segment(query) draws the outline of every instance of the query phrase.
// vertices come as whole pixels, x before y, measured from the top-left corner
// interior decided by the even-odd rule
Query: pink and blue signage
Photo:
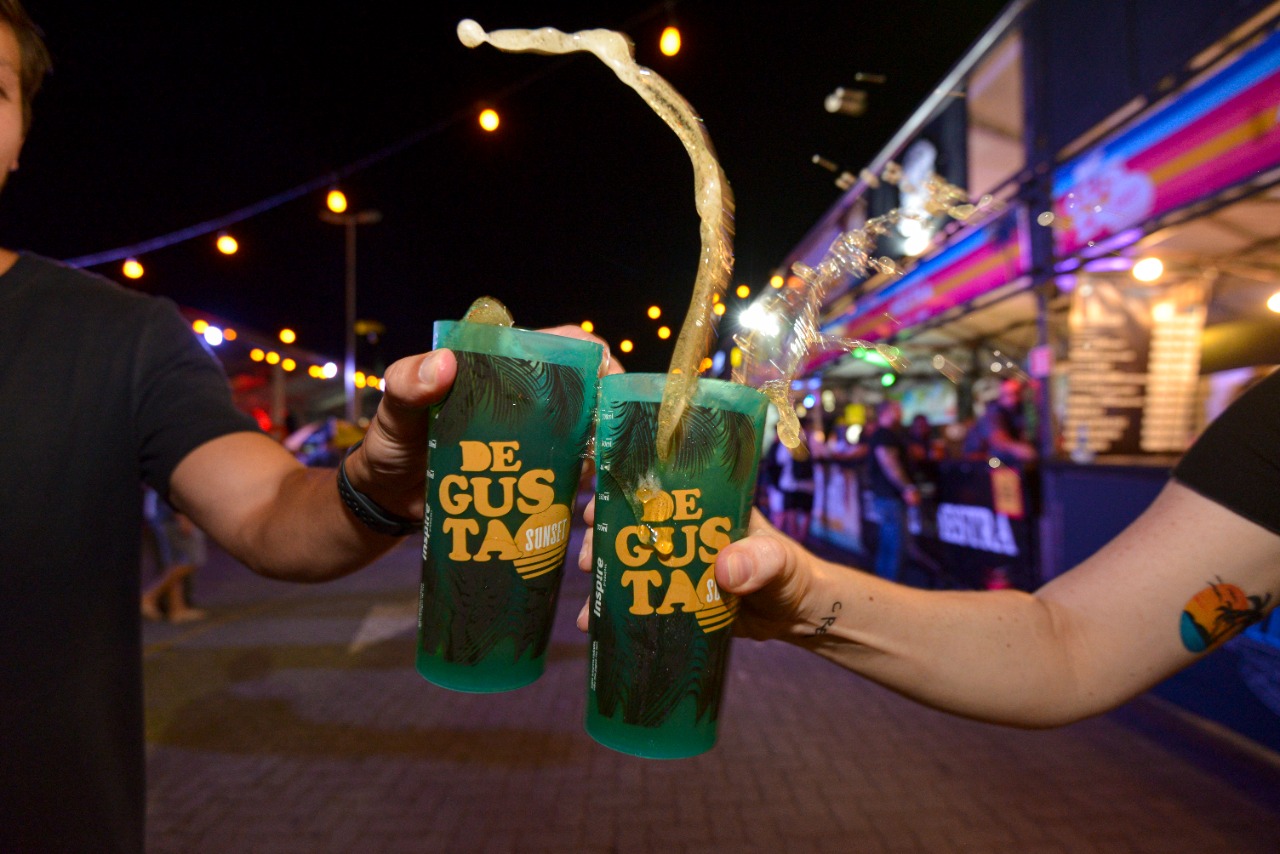
[[[1122,133],[1061,167],[1054,176],[1055,247],[1058,257],[1067,257],[1129,228],[1212,195],[1280,165],[1280,34],[1275,34],[1225,68]]]
[[[1015,206],[991,222],[968,233],[936,255],[921,262],[902,278],[874,294],[859,300],[853,312],[824,327],[824,332],[842,337],[873,342],[888,339],[900,330],[921,324],[943,313],[1018,279],[1031,268],[1025,209]]]

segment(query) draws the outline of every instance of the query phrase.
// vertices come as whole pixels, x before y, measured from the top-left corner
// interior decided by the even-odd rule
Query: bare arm
[[[724,548],[715,570],[721,588],[743,595],[738,628],[750,637],[786,639],[927,705],[978,719],[1021,726],[1055,726],[1108,710],[1197,659],[1182,641],[1181,615],[1192,599],[1220,580],[1255,598],[1259,616],[1280,598],[1280,537],[1174,482],[1169,484],[1145,514],[1096,555],[1033,594],[1011,591],[928,591],[909,588],[818,559],[756,518],[749,538]],[[1229,637],[1248,620],[1222,628]]]
[[[399,539],[375,533],[356,519],[339,499],[334,469],[309,469],[300,464],[278,444],[258,433],[234,433],[208,442],[188,454],[173,472],[170,485],[173,502],[222,546],[260,574],[296,581],[321,581],[339,577],[358,569],[395,545]],[[428,408],[443,398],[452,385],[458,365],[451,351],[443,350],[399,360],[386,370],[386,391],[361,445],[345,462],[351,484],[392,514],[420,520],[424,510]],[[561,326],[544,332],[605,343],[575,326]],[[622,371],[609,357],[607,348],[601,372]]]
[[[197,447],[176,467],[171,480],[172,501],[225,548],[260,574],[296,581],[324,581],[356,570],[395,545],[398,538],[376,534],[356,519],[339,499],[334,469],[306,468],[279,445],[262,434],[244,432],[225,435]],[[457,364],[448,350],[397,361],[386,372],[387,391],[361,447],[347,460],[347,471],[353,485],[395,514],[418,519],[422,513],[427,409],[449,390]]]

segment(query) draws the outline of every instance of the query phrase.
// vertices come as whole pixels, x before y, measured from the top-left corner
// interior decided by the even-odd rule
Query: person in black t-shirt
[[[287,580],[323,582],[366,565],[420,527],[423,513],[428,408],[451,388],[457,365],[452,352],[442,350],[403,359],[385,370],[385,394],[364,438],[338,469],[307,469],[233,406],[226,377],[170,301],[130,291],[106,280],[33,255],[0,249],[0,394],[5,404],[7,490],[0,491],[0,824],[0,851],[143,851],[145,803],[140,621],[141,478],[236,558],[261,574]],[[0,0],[0,185],[16,166],[30,125],[32,101],[50,62],[39,32],[17,0]],[[600,341],[574,326],[549,331]],[[339,472],[344,470],[348,488],[339,494]]]
[[[809,431],[803,430],[801,444],[796,450],[789,449],[780,441],[774,443],[770,450],[775,478],[774,482],[781,495],[781,510],[778,516],[778,526],[784,533],[802,543],[807,541],[815,497],[815,475]]]
[[[907,472],[907,445],[901,422],[901,405],[892,399],[879,404],[876,414],[877,428],[869,440],[868,471],[868,487],[873,496],[874,507],[878,520],[878,537],[873,571],[880,577],[891,580],[898,579],[907,545],[907,507],[920,504],[920,491]]]
[[[741,597],[736,631],[751,638],[788,640],[933,708],[991,722],[1028,727],[1057,726],[1111,709],[1189,665],[1271,611],[1280,599],[1280,371],[1275,371],[1227,409],[1185,455],[1152,505],[1114,540],[1078,566],[1057,577],[1032,594],[1015,590],[937,591],[910,588],[821,560],[755,517],[748,537],[722,549],[714,569],[718,586]]]
[[[965,438],[964,453],[966,458],[984,460],[993,456],[1007,464],[1028,464],[1036,461],[1038,453],[1026,428],[1022,397],[1024,389],[1024,383],[1016,378],[1008,378],[1001,383],[997,397],[988,404]]]

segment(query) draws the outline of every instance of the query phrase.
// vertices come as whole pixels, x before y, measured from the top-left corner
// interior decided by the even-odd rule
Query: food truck
[[[822,332],[867,344],[846,354],[816,358],[796,382],[800,404],[816,429],[821,474],[812,534],[861,551],[874,549],[875,521],[861,495],[854,441],[870,405],[888,395],[903,401],[906,420],[922,413],[952,441],[929,488],[926,518],[913,520],[917,561],[930,571],[915,580],[935,586],[1035,588],[1092,554],[1147,507],[1190,442],[1241,390],[1280,363],[1280,3],[1129,0],[1018,0],[1012,1],[866,168],[840,177],[844,192],[787,256],[782,267],[817,266],[837,237],[892,207],[912,204],[912,171],[933,171],[980,201],[975,215],[963,221],[940,217],[881,237],[877,250],[892,258],[901,272],[849,278],[830,293],[823,307]],[[1280,750],[1280,621],[1275,616],[1157,690]],[[1039,457],[1030,465],[963,455],[961,433],[1009,376],[1027,383],[1026,417]],[[1253,706],[1238,716],[1203,698],[1231,692],[1230,681]],[[888,347],[906,365],[877,358]]]

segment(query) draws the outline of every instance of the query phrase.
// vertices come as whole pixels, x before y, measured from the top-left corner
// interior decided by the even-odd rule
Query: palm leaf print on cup
[[[597,375],[604,349],[598,344],[538,332],[478,323],[441,321],[435,325],[434,347],[452,349],[458,361],[457,377],[448,396],[432,409],[428,445],[426,504],[416,666],[421,675],[434,684],[459,691],[490,692],[510,690],[534,682],[542,673],[568,545],[569,531],[578,485],[592,430]]]
[[[675,452],[664,462],[657,454],[657,420],[666,374],[633,374],[608,377],[601,381],[596,448],[597,471],[596,512],[592,559],[594,592],[590,613],[591,658],[588,679],[586,730],[600,743],[628,754],[654,758],[678,758],[702,753],[714,746],[737,601],[717,589],[712,569],[719,549],[746,533],[761,449],[768,400],[745,385],[702,379],[677,428]]]

